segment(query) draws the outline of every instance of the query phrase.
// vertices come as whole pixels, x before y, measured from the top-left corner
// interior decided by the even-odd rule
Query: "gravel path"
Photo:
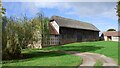
[[[99,54],[95,53],[83,52],[85,53],[80,53],[72,51],[63,51],[66,53],[78,56],[82,57],[83,60],[82,64],[78,67],[80,68],[81,66],[91,66],[91,68],[92,68],[92,65],[93,67],[97,60],[98,60],[102,62],[104,67],[107,66],[118,66],[116,62],[111,58],[107,57],[104,55]],[[82,67],[82,68],[83,68],[84,67]]]

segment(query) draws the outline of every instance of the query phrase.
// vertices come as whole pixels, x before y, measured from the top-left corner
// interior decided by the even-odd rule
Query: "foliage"
[[[116,10],[118,17],[118,28],[119,26],[118,31],[120,31],[120,0],[117,2],[116,8],[117,12]]]
[[[102,33],[98,40],[101,41],[103,41],[104,40],[103,35]]]
[[[116,8],[117,6],[117,10],[118,20],[120,20],[120,1],[118,1],[117,4]]]
[[[21,53],[21,49],[19,43],[18,44],[17,32],[16,28],[18,27],[16,27],[17,25],[14,21],[10,19],[10,21],[9,19],[5,29],[6,35],[6,41],[5,46],[2,47],[4,47],[3,50],[3,56],[5,59],[16,58],[14,57],[19,57],[20,53]]]
[[[117,31],[114,29],[109,29],[106,31]]]
[[[0,12],[0,16],[4,15],[6,13],[6,9],[2,6],[2,2],[0,0],[0,10],[3,10]]]
[[[12,17],[9,18],[3,17],[3,37],[2,35],[3,42],[2,44],[3,48],[2,46],[3,52],[3,59],[9,59],[18,57],[19,58],[21,53],[21,49],[27,48],[30,43],[32,47],[35,47],[35,43],[36,45],[38,41],[45,42],[43,41],[47,41],[47,39],[45,39],[45,37],[48,38],[49,32],[48,23],[48,19],[44,17],[37,16],[32,19],[28,19],[27,17],[20,18]],[[41,40],[42,39],[44,40]]]
[[[39,28],[42,30],[39,30],[39,32],[41,35],[40,34],[41,38],[40,37],[41,41],[41,44],[42,46],[49,45],[49,32],[50,34],[49,30],[49,26],[48,22],[49,24],[49,19],[48,18],[43,16],[43,14],[39,13],[38,12],[36,19],[34,20],[40,23]]]
[[[1,10],[2,10],[0,14],[1,14],[0,17],[3,20],[0,20],[1,25],[0,23],[2,29],[1,31],[2,35],[1,33],[0,36],[2,36],[2,51],[3,49],[2,53],[3,59],[10,59],[15,58],[20,56],[21,50],[22,49],[27,48],[27,47],[30,43],[33,48],[35,46],[33,45],[37,43],[37,41],[40,41],[44,43],[40,44],[43,46],[45,42],[49,40],[48,38],[49,32],[48,23],[49,19],[44,17],[45,16],[41,13],[38,13],[37,16],[32,19],[28,19],[25,15],[23,18],[19,18],[13,17],[8,18],[5,16],[6,10],[6,9],[2,7],[2,3],[0,0],[0,4]]]

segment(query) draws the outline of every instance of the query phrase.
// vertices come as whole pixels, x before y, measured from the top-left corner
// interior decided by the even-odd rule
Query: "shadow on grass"
[[[100,49],[104,47],[92,46],[69,46],[71,47],[65,46],[63,49],[63,50],[68,51],[73,51],[86,52],[99,50]]]
[[[44,51],[38,51],[40,50],[36,51],[33,51],[28,53],[24,53],[22,56],[22,59],[32,58],[41,57],[50,57],[59,56],[66,55],[66,54],[61,52],[61,50],[66,51],[71,51],[84,52],[95,51],[100,49],[104,47],[96,46],[92,45],[94,46],[60,46],[56,47],[56,49],[57,51],[52,50],[54,51],[49,51],[47,52],[43,50]],[[53,49],[49,49],[47,50],[51,50]],[[54,47],[53,46],[53,48],[54,48]]]
[[[39,57],[39,58],[46,57],[52,57],[66,55],[65,53],[61,52],[62,51],[71,51],[84,52],[95,51],[100,49],[103,48],[103,47],[91,45],[92,46],[61,46],[55,47],[51,47],[49,48],[48,46],[48,50],[52,50],[53,51],[48,51],[47,53],[47,48],[45,48],[45,51],[43,47],[43,49],[40,49],[44,51],[36,50],[33,50],[29,52],[25,53],[23,53],[21,57],[19,59],[15,59],[12,61],[9,60],[8,62],[3,62],[3,64],[6,63],[11,63],[16,62],[20,61],[18,62],[23,61],[21,62],[28,60],[35,59]],[[54,51],[54,49],[56,50],[58,51]]]
[[[51,57],[58,56],[65,55],[65,53],[61,53],[58,51],[53,51],[43,52],[39,51],[35,51],[33,52],[21,54],[23,55],[22,58],[23,59],[31,58],[44,57]]]
[[[45,50],[58,50],[71,51],[84,52],[95,51],[103,48],[105,47],[92,45],[91,46],[85,45],[86,46],[82,45],[84,46],[58,46],[47,48],[45,48]],[[43,50],[44,50],[44,49],[43,49]]]
[[[8,63],[12,63],[21,62],[28,61],[39,58],[46,57],[53,57],[58,56],[67,55],[65,53],[61,53],[58,51],[54,51],[44,52],[38,51],[34,50],[36,51],[33,50],[33,51],[26,53],[21,54],[21,57],[16,59],[8,60],[4,60],[2,64]]]

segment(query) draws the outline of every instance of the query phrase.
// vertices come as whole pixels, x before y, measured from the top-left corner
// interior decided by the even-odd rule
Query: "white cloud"
[[[59,4],[59,3],[47,2],[33,2],[34,5],[38,8],[53,8],[58,6]]]
[[[78,15],[81,17],[101,17],[110,18],[116,20],[117,20],[116,12],[115,7],[116,7],[116,3],[114,2],[99,2],[101,3],[97,2],[91,2],[93,3],[89,2],[77,2],[79,3],[73,2],[62,2],[64,3],[56,2],[33,2],[35,7],[38,8],[55,8],[59,10],[61,12],[63,12],[67,14]]]
[[[35,5],[31,3],[25,3],[27,2],[23,3],[22,2],[21,7],[23,9],[20,9],[24,12],[22,13],[28,13],[35,14],[39,12],[39,10]]]
[[[103,29],[109,29],[107,28],[113,27],[117,28],[117,24],[115,21],[115,25],[113,25],[108,22],[104,21],[105,20],[100,21],[99,18],[111,19],[112,20],[117,20],[116,11],[114,8],[116,7],[116,3],[114,2],[22,2],[21,6],[22,6],[21,12],[22,11],[26,13],[36,14],[36,13],[40,11],[41,8],[55,8],[59,10],[59,12],[64,13],[62,14],[76,15],[80,17],[81,18],[90,18],[91,21],[90,22],[96,26],[98,26],[101,30],[101,26],[103,27],[104,25],[108,25]]]
[[[99,2],[101,3],[97,2],[91,2],[93,3],[89,2],[77,2],[79,3],[75,2],[62,2],[64,3],[58,2],[23,2],[21,6],[24,8],[21,10],[26,10],[31,12],[33,15],[33,13],[36,14],[40,9],[41,8],[55,8],[59,10],[60,12],[64,12],[65,14],[78,15],[80,16],[78,17],[84,17],[82,18],[88,17],[92,17],[90,18],[95,17],[103,17],[111,19],[117,20],[116,12],[115,7],[116,7],[116,3],[114,2]]]
[[[22,13],[26,13],[35,14],[41,11],[42,12],[41,8],[50,8],[53,9],[51,8],[57,9],[60,11],[58,12],[63,12],[67,10],[72,8],[69,3],[65,3],[55,2],[21,2],[21,7],[22,9],[20,10],[24,12]]]
[[[102,3],[101,1],[100,3],[98,2],[94,3],[96,2],[92,3],[88,2],[86,3],[87,2],[83,3],[73,3],[69,5],[73,8],[74,8],[74,11],[67,12],[67,14],[75,14],[80,16],[81,17],[104,17],[114,19],[116,20],[117,19],[116,12],[115,8],[116,4],[115,2],[111,3],[113,2],[107,3],[109,2]]]

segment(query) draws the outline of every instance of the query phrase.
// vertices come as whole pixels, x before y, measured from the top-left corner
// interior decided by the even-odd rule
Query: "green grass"
[[[55,50],[53,51],[61,50],[70,51],[85,52],[89,52],[103,54],[104,55],[112,58],[118,62],[118,42],[106,41],[99,41],[95,42],[86,42],[76,43],[68,44],[61,46],[55,46],[41,49],[44,50]]]
[[[118,61],[118,42],[104,41],[98,41],[96,42],[86,42],[76,43],[68,44],[60,46],[54,46],[48,47],[41,49],[30,49],[26,50],[28,49],[22,51],[23,56],[24,58],[17,60],[4,61],[3,66],[78,66],[82,61],[82,59],[80,57],[67,54],[59,52],[61,51],[59,50],[70,51],[85,52],[89,52],[102,54],[106,56],[110,57],[117,61]]]
[[[31,49],[27,50],[27,49],[23,51],[23,57],[25,58],[17,59],[18,60],[3,61],[3,66],[75,66],[73,67],[78,66],[80,65],[78,64],[81,64],[82,59],[80,57],[67,54],[63,53],[61,53],[58,51],[44,51],[33,49],[34,50]]]
[[[94,66],[94,68],[104,68],[102,67],[103,63],[101,61],[97,60]]]

